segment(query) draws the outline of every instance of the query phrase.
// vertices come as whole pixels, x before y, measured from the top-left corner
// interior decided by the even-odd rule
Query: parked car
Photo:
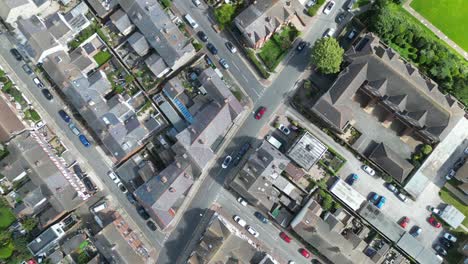
[[[386,186],[388,190],[389,190],[394,193],[398,193],[398,188],[397,190],[396,186],[390,183],[389,182]]]
[[[89,177],[84,177],[82,180],[83,183],[87,190],[92,193],[92,192],[96,191],[96,187],[95,186]]]
[[[22,61],[23,59],[23,57],[17,49],[13,48],[14,49],[10,49],[10,53],[14,56],[17,61]]]
[[[386,202],[386,198],[383,196],[381,196],[378,203],[376,205],[377,208],[381,209],[385,203]]]
[[[355,37],[358,32],[354,29],[352,29],[349,33],[347,37],[350,41],[351,40]]]
[[[199,6],[201,5],[201,1],[199,0],[192,0],[193,4],[198,7]]]
[[[78,164],[74,164],[76,165],[72,165],[74,166],[72,167],[74,172],[77,176],[79,179],[83,179],[86,175],[82,170],[80,166]]]
[[[126,195],[127,199],[130,203],[134,205],[135,203],[136,205],[137,201],[135,197],[132,193],[128,192]]]
[[[40,78],[35,77],[34,79],[33,77],[33,82],[35,83],[37,87],[43,89],[41,88],[45,88],[44,87],[43,83],[38,79]]]
[[[157,230],[157,228],[154,222],[150,220],[149,219],[146,223],[146,224],[150,230],[155,231]]]
[[[266,217],[261,213],[257,211],[254,214],[254,216],[262,222],[262,223],[267,224],[269,222],[267,218],[268,217]]]
[[[454,243],[448,240],[443,237],[441,237],[439,238],[439,242],[444,248],[448,249],[452,248],[453,244]]]
[[[237,201],[241,204],[241,205],[246,206],[248,205],[247,201],[242,198],[243,197],[238,197]]]
[[[79,138],[80,142],[86,147],[90,147],[91,145],[91,144],[86,137],[87,136],[85,136],[81,134],[80,133]]]
[[[329,28],[325,31],[324,36],[325,37],[333,37],[333,36],[336,31],[336,29],[334,28]]]
[[[446,180],[450,180],[454,177],[456,173],[454,169],[451,169],[446,176],[445,175]]]
[[[406,228],[410,221],[409,217],[407,217],[405,216],[400,222],[399,224],[402,228]]]
[[[208,41],[208,36],[202,31],[198,31],[198,32],[197,34],[201,41],[202,40],[204,42]]]
[[[122,182],[119,182],[117,185],[120,191],[125,194],[128,192],[127,188],[124,186]]]
[[[150,216],[143,207],[142,208],[141,206],[137,208],[137,213],[139,214],[142,219],[147,220],[151,217]]]
[[[413,237],[417,237],[418,236],[422,233],[422,229],[421,228],[417,226],[413,226],[413,227],[410,233]]]
[[[117,184],[121,182],[121,181],[116,174],[112,171],[108,171],[107,174],[110,179],[115,183]]]
[[[191,16],[190,14],[186,14],[184,17],[185,19],[193,29],[199,28],[198,27],[199,25],[198,24]]]
[[[32,75],[33,73],[32,69],[28,66],[30,65],[24,64],[22,67],[22,68],[26,74],[27,73],[28,75]]]
[[[63,110],[59,110],[58,113],[63,120],[67,123],[69,123],[71,120],[70,116]]]
[[[300,250],[300,254],[306,258],[310,258],[311,255],[306,249],[302,248]]]
[[[255,119],[260,120],[263,116],[265,113],[267,109],[268,108],[261,106],[263,107],[260,107],[257,111],[255,115]]]
[[[435,250],[437,254],[444,257],[445,256],[447,256],[447,252],[446,249],[443,248],[440,244],[436,244],[434,247]]]
[[[373,169],[366,165],[365,164],[362,168],[366,173],[372,176],[376,175],[375,174],[375,171]]]
[[[323,13],[327,15],[330,14],[331,11],[335,5],[335,2],[333,1],[329,1],[331,2],[328,2],[323,11]]]
[[[216,55],[218,52],[217,48],[211,43],[208,43],[207,45],[207,49],[214,55]]]
[[[45,98],[50,101],[53,100],[53,96],[48,89],[42,89],[41,91]]]
[[[286,233],[282,232],[281,231],[280,236],[285,242],[290,243],[291,241],[291,239]]]
[[[434,216],[431,216],[428,220],[428,221],[433,227],[440,228],[442,226],[441,223],[436,220]]]
[[[460,157],[455,163],[453,168],[456,172],[457,171],[464,165],[465,161],[466,158],[464,157]]]
[[[359,178],[357,174],[353,173],[349,176],[348,177],[346,181],[351,187],[358,179]]]
[[[250,226],[246,226],[246,230],[252,235],[255,237],[258,237],[259,235],[259,234],[254,228]]]
[[[447,232],[446,231],[443,235],[443,237],[449,241],[453,242],[454,244],[457,240],[457,238],[451,234]]]
[[[305,6],[307,9],[313,6],[317,3],[317,0],[311,0],[307,2]]]
[[[403,202],[406,202],[407,200],[407,196],[402,193],[400,193],[396,196]]]
[[[235,166],[237,166],[240,162],[242,158],[251,146],[250,143],[245,143],[241,148],[234,159],[233,164]]]
[[[302,41],[301,41],[296,48],[296,50],[300,52],[301,51],[306,47],[307,43],[308,42]]]
[[[289,135],[290,133],[291,132],[289,128],[282,124],[279,124],[281,125],[277,128],[286,135]]]
[[[375,204],[378,200],[380,196],[376,193],[374,193],[376,192],[372,193],[369,200],[370,202]]]
[[[77,136],[79,136],[81,134],[79,130],[73,122],[70,122],[68,126],[74,135],[75,134]]]
[[[229,156],[226,156],[222,164],[222,168],[224,169],[228,168],[228,167],[232,161],[232,157],[228,155]]]
[[[221,58],[219,61],[219,62],[224,69],[229,69],[229,66],[227,62],[224,58]]]
[[[440,209],[434,208],[436,207],[429,206],[429,210],[432,214],[439,215],[440,213]]]
[[[347,13],[343,12],[339,14],[338,14],[336,18],[337,23],[339,24],[343,22],[346,16],[346,14]]]
[[[467,155],[468,155],[468,148],[467,146],[464,150],[464,154]]]
[[[240,216],[236,215],[235,215],[233,219],[234,219],[234,221],[238,223],[240,226],[245,227],[246,225],[246,221],[241,218]]]
[[[228,49],[231,53],[236,53],[237,51],[237,49],[231,42],[227,41],[226,44],[225,44]]]

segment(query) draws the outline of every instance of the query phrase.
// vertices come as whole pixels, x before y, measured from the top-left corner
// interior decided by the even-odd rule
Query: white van
[[[193,4],[198,7],[198,6],[202,5],[201,4],[200,0],[192,0]]]
[[[190,24],[190,26],[194,29],[198,28],[198,25],[192,17],[188,14],[183,17],[187,20],[186,21]]]
[[[92,211],[95,213],[96,213],[103,210],[107,208],[107,204],[108,203],[104,202],[100,204],[94,207],[93,207]]]

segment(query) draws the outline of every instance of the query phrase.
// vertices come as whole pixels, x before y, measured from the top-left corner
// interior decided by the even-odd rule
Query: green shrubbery
[[[307,9],[307,14],[312,17],[315,15],[316,15],[317,11],[321,8],[325,1],[326,0],[318,0],[316,4]]]
[[[247,56],[250,60],[256,67],[258,71],[264,79],[268,79],[270,75],[270,74],[264,67],[262,63],[258,60],[254,51],[250,49],[247,48],[246,51]]]

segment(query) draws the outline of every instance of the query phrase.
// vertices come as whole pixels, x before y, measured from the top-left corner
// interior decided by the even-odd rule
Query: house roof
[[[60,87],[65,86],[68,82],[78,78],[82,77],[82,73],[78,66],[73,63],[71,58],[66,52],[62,51],[58,51],[50,55],[44,59],[43,64],[43,68],[51,79]],[[74,54],[74,52],[71,53]]]
[[[168,68],[161,57],[158,55],[154,53],[153,52],[145,61],[145,63],[153,74],[158,77],[164,72],[168,70]]]
[[[41,253],[45,252],[53,246],[57,244],[60,238],[64,236],[64,232],[61,226],[61,222],[50,227],[43,232],[41,234],[28,244],[28,247],[31,252],[34,256],[40,255]]]
[[[119,9],[113,13],[110,17],[110,19],[112,22],[122,34],[123,34],[127,33],[125,32],[132,28],[133,25],[130,20],[128,16],[125,12],[120,9]]]
[[[133,49],[139,56],[143,56],[147,54],[149,50],[149,46],[147,41],[143,35],[139,32],[137,31],[133,33],[127,40],[129,44]]]
[[[120,0],[118,1],[123,11],[124,9],[132,21],[146,38],[146,39],[163,59],[169,67],[173,67],[179,59],[190,53],[190,54],[196,52],[190,42],[178,28],[176,24],[171,20],[169,16],[162,8],[157,0]]]
[[[26,128],[17,116],[13,109],[7,104],[3,98],[0,98],[0,113],[2,113],[0,116],[0,142],[4,142],[8,140],[12,135],[21,132]]]
[[[318,139],[308,132],[305,132],[302,136],[298,138],[288,151],[288,157],[290,158],[303,168],[309,171],[313,165],[318,161],[327,150],[327,146],[320,141]]]
[[[402,158],[394,151],[388,146],[383,143],[377,145],[369,156],[370,159],[372,160],[383,169],[399,182],[402,183],[410,173],[414,167],[412,164]]]

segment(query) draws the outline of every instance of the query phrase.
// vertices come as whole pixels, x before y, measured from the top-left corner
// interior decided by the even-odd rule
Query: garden
[[[2,198],[0,198],[0,262],[5,263],[19,263],[24,260],[29,258],[30,254],[27,248],[27,238],[24,236],[13,236],[12,232],[7,229],[16,219],[11,211],[7,202]]]
[[[336,175],[346,162],[346,159],[339,154],[333,149],[329,147],[328,147],[327,151],[318,162],[321,166],[325,168],[327,171],[333,175]]]
[[[293,42],[301,33],[292,25],[288,25],[283,28],[280,33],[275,33],[264,45],[259,52],[259,56],[262,60],[269,71],[274,71],[275,69],[287,53],[291,47]]]
[[[466,31],[466,27],[460,25],[467,24],[466,19],[466,14],[468,14],[468,6],[466,0],[448,0],[444,1],[436,0],[413,0],[410,5],[414,9],[428,20],[435,26],[442,31],[452,40],[465,50],[468,50],[468,35]]]
[[[106,51],[102,50],[104,51],[99,51],[94,57],[94,59],[100,68],[100,66],[101,66],[111,59],[112,55],[110,52]]]

